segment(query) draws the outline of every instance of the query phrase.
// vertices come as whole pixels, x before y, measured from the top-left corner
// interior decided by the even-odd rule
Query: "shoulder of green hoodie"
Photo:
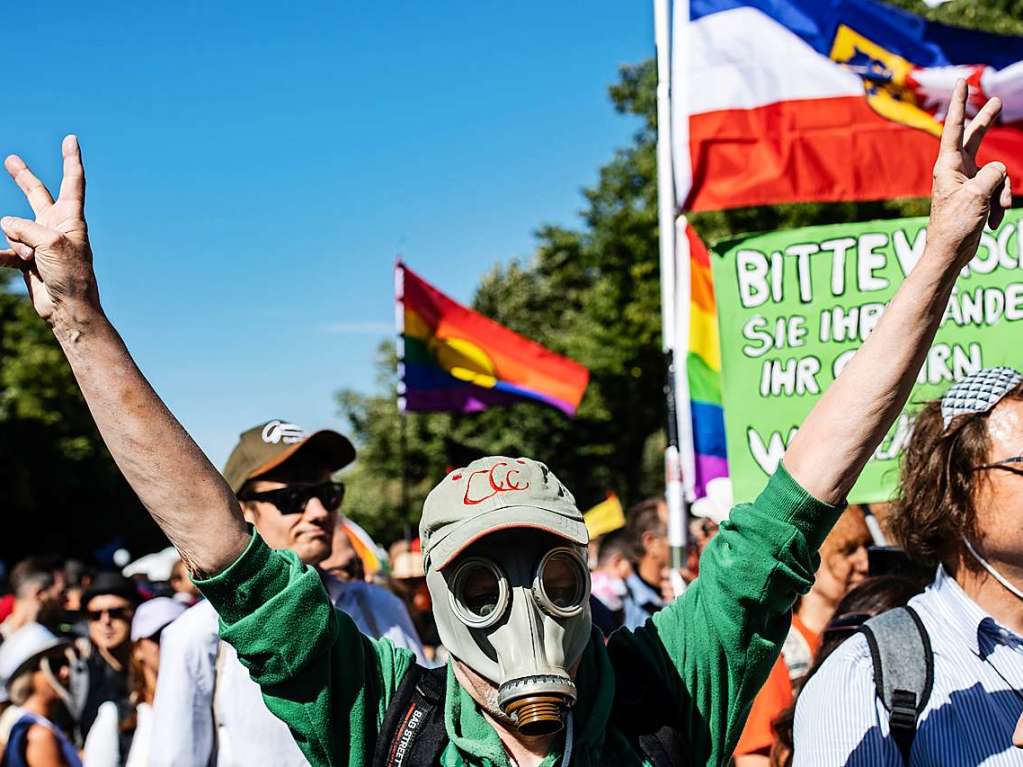
[[[679,599],[652,616],[644,626],[634,631],[618,630],[609,647],[617,678],[640,671],[641,677],[664,687],[665,695],[643,695],[652,717],[664,713],[655,709],[665,703],[673,709],[671,716],[681,726],[693,764],[723,765],[730,759],[753,702],[779,653],[790,626],[791,609],[798,595],[808,592],[819,564],[819,548],[844,507],[824,504],[810,495],[780,466],[756,501],[735,506],[700,559],[699,576]]]
[[[695,763],[718,764],[728,761],[755,696],[779,651],[789,625],[789,611],[798,593],[808,590],[817,566],[817,550],[841,510],[813,499],[781,467],[755,502],[737,506],[701,559],[701,575],[681,599],[659,612],[637,632],[616,631],[616,642],[630,651],[628,667],[614,668],[614,675],[646,673],[666,682],[674,721],[681,724]],[[348,617],[332,608],[316,570],[302,565],[292,553],[272,551],[254,534],[251,544],[235,563],[215,577],[196,583],[220,614],[222,639],[232,644],[262,690],[268,709],[287,723],[311,765],[361,765],[372,752],[388,703],[414,659],[411,653],[362,636]]]
[[[287,725],[303,753],[313,767],[349,765],[361,767],[373,749],[387,706],[406,672],[415,662],[415,654],[386,640],[374,640],[361,634],[350,617],[333,607],[317,570],[302,563],[293,552],[271,550],[255,532],[246,550],[231,566],[212,578],[195,582],[220,615],[220,637],[237,649],[239,659],[259,685],[267,708]]]

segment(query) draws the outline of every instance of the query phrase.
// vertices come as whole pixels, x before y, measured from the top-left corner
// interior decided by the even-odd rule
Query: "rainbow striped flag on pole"
[[[707,495],[707,484],[716,479],[728,476],[728,469],[721,390],[721,357],[716,300],[708,251],[692,227],[686,223],[684,237],[689,256],[688,352],[686,358],[686,371],[691,419],[691,439],[683,447],[684,481],[689,499],[701,498]],[[680,297],[683,301],[685,293],[680,291]]]
[[[588,383],[589,371],[577,362],[557,354],[449,298],[399,262],[396,267],[397,322],[400,339],[399,368],[399,407],[407,411],[451,411],[468,413],[517,402],[532,401],[551,406],[570,416],[575,415]]]

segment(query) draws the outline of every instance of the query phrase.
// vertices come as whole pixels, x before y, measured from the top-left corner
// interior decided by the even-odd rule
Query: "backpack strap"
[[[685,746],[686,742],[679,730],[666,726],[654,733],[638,736],[638,742],[641,753],[653,767],[681,767],[690,763]]]
[[[372,767],[416,767],[436,764],[448,740],[444,722],[444,703],[446,688],[446,666],[427,670],[415,663],[406,674],[387,709],[374,751]]]
[[[691,763],[686,734],[672,718],[672,712],[677,711],[677,701],[662,674],[648,663],[639,649],[631,632],[620,629],[611,634],[607,641],[607,651],[615,671],[615,694],[612,712],[612,721],[622,734],[634,741],[645,758],[654,767],[676,767]]]
[[[928,633],[919,616],[913,608],[906,606],[893,609],[872,618],[861,627],[869,646],[873,663],[876,694],[889,713],[890,733],[898,748],[904,764],[909,765],[910,754],[917,729],[919,717],[926,705],[932,691],[934,674],[933,653]]]

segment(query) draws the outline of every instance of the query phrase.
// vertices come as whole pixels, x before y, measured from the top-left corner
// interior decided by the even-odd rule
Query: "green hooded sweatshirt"
[[[582,767],[647,765],[636,743],[614,726],[616,679],[651,679],[664,693],[649,696],[650,717],[661,717],[666,708],[686,740],[691,764],[721,765],[728,763],[755,697],[779,653],[790,624],[790,610],[798,594],[808,591],[819,562],[817,551],[841,510],[812,498],[780,467],[756,502],[737,506],[701,558],[700,576],[680,598],[654,615],[640,630],[615,632],[615,664],[596,628],[576,675],[578,698],[572,712],[575,734],[571,764]],[[196,583],[220,615],[220,636],[232,645],[262,691],[268,709],[287,724],[311,765],[361,766],[370,762],[387,707],[415,658],[410,651],[361,635],[350,618],[332,607],[316,569],[301,564],[292,552],[270,550],[256,534],[244,553],[222,573]],[[510,762],[498,736],[469,695],[461,688],[448,664],[445,727],[450,740],[441,757],[442,766],[507,767]],[[543,765],[560,765],[563,744],[559,740]]]

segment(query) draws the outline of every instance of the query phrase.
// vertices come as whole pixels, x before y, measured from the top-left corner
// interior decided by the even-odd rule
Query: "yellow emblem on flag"
[[[584,513],[584,521],[591,540],[592,539],[619,529],[625,526],[625,519],[622,505],[615,493],[610,493],[607,499],[593,507]]]
[[[915,68],[913,64],[870,40],[846,25],[839,25],[829,57],[862,78],[867,102],[880,115],[905,125],[926,131],[940,137],[941,125],[934,116],[921,107],[910,77]]]

